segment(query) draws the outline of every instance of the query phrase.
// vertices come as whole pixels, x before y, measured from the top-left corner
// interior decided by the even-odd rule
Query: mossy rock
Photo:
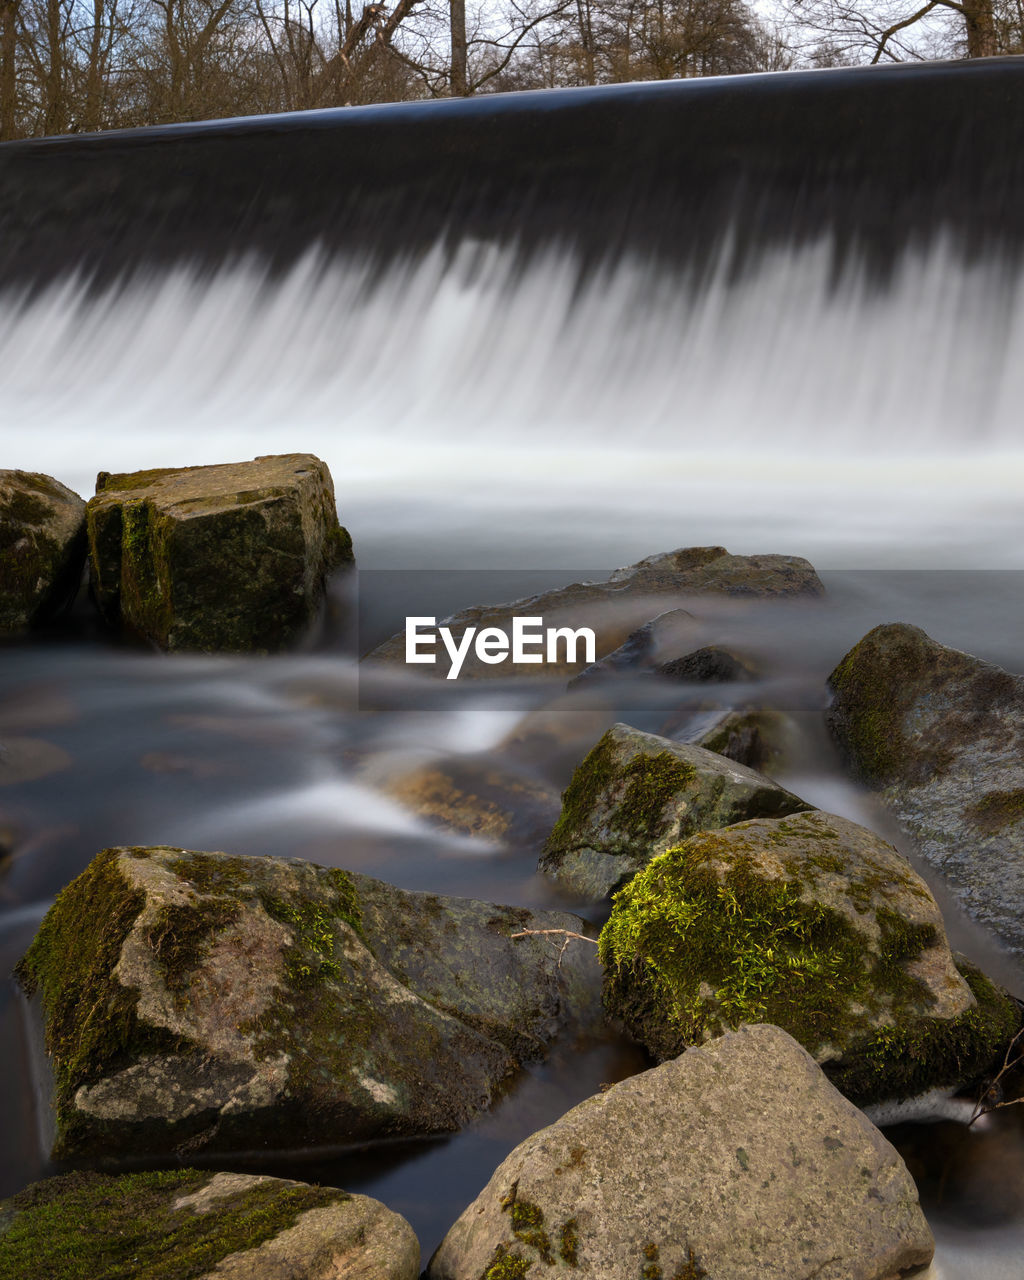
[[[373,1275],[378,1280],[415,1280],[419,1273],[419,1245],[409,1223],[374,1200],[335,1189],[268,1177],[180,1169],[109,1176],[84,1172],[67,1174],[34,1184],[0,1204],[0,1280],[200,1280],[213,1274],[224,1280],[333,1280],[343,1274]]]
[[[866,829],[832,815],[812,811],[780,819],[755,820],[695,836],[661,855],[615,897],[612,913],[599,938],[607,1010],[661,1060],[744,1024],[772,1022],[794,1035],[858,1105],[962,1086],[987,1070],[1021,1025],[1017,1004],[976,971],[958,969],[948,947],[940,912],[926,885],[897,850]]]
[[[19,634],[54,620],[71,605],[81,584],[86,555],[85,502],[78,495],[50,476],[16,470],[0,470],[0,634]]]
[[[802,558],[776,555],[738,556],[716,546],[679,549],[650,557],[614,572],[606,581],[578,583],[510,602],[471,607],[441,621],[459,639],[469,627],[497,627],[509,633],[513,617],[540,617],[543,627],[591,627],[596,635],[596,659],[614,652],[668,600],[709,595],[720,595],[771,598],[820,596],[825,591],[812,566]],[[580,662],[565,661],[564,645],[559,651],[559,662],[485,664],[469,653],[458,678],[504,679],[510,676],[576,676],[588,666],[580,646]],[[366,654],[366,661],[391,665],[405,665],[406,637],[401,631]],[[414,673],[445,677],[449,666],[443,650],[435,664],[410,667]]]
[[[589,1098],[515,1148],[453,1226],[428,1265],[427,1280],[662,1280],[895,1280],[930,1261],[934,1245],[910,1175],[898,1154],[862,1113],[839,1094],[804,1050],[776,1026],[758,1026],[731,1033]]]
[[[351,538],[338,522],[332,478],[325,464],[309,454],[288,454],[243,463],[116,474],[101,473],[87,515],[92,590],[101,614],[111,626],[129,628],[163,649],[214,652],[274,652],[293,646],[318,616],[328,572],[352,560]]]
[[[828,679],[833,698],[828,724],[856,775],[879,790],[886,805],[912,836],[922,856],[943,874],[962,907],[1022,955],[1024,949],[1024,678],[937,642],[915,626],[892,624],[873,629],[845,656]]]
[[[561,810],[556,787],[494,755],[446,757],[389,774],[381,784],[386,793],[417,815],[444,829],[505,845],[539,847]]]
[[[552,1037],[580,1017],[598,1017],[600,979],[594,948],[577,942],[579,955],[561,963],[546,937],[511,938],[519,930],[551,927],[583,931],[583,921],[563,913],[540,913],[400,891],[381,882],[297,860],[234,857],[157,847],[105,850],[58,896],[16,972],[24,990],[39,996],[54,1082],[55,1157],[292,1147],[456,1130],[480,1110],[523,1058],[541,1056]]]
[[[619,724],[612,727],[578,766],[562,798],[562,813],[545,843],[539,869],[575,893],[595,900],[605,897],[647,865],[660,852],[698,830],[729,825],[747,818],[797,813],[811,807],[764,776],[708,751]]]

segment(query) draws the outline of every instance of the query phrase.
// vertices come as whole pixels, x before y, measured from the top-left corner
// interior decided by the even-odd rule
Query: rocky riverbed
[[[871,672],[864,603],[793,557],[739,557],[713,546],[653,556],[595,586],[567,582],[512,603],[466,600],[437,616],[492,625],[527,608],[570,619],[579,602],[602,636],[595,667],[505,671],[505,681],[437,682],[397,664],[387,628],[344,647],[345,577],[328,580],[326,630],[307,615],[306,655],[237,657],[238,602],[229,634],[188,622],[200,645],[163,641],[149,624],[90,613],[83,595],[65,620],[23,610],[0,692],[2,959],[18,976],[0,1011],[22,1047],[5,1067],[11,1101],[0,1237],[0,1274],[106,1274],[329,1275],[501,1280],[553,1271],[600,1277],[895,1276],[926,1265],[946,1223],[933,1189],[944,1143],[1002,1144],[1013,1185],[1015,1120],[1013,1073],[1000,1070],[1021,1023],[1011,925],[986,933],[1012,865],[1012,744],[1017,725],[1016,680],[991,664],[998,651],[970,659],[915,632],[895,636],[912,657]],[[152,1220],[130,1246],[150,1270],[129,1271],[115,1244],[90,1255],[75,1244],[75,1223],[114,1241],[118,1206]],[[122,514],[121,570],[141,601],[145,582]],[[311,541],[312,582],[330,572],[340,534]],[[873,1123],[945,1114],[945,1126],[894,1130],[895,1150]],[[1000,1225],[1018,1220],[1022,1202],[1007,1184],[989,1198]],[[933,776],[942,781],[939,836],[920,826]],[[132,637],[206,653],[170,658],[137,648]],[[145,565],[174,550],[173,536],[148,535]],[[954,875],[934,874],[942,839],[958,850]],[[948,671],[946,700],[936,714],[927,673]],[[123,476],[100,492],[147,493]],[[160,1253],[159,1235],[180,1244],[180,1264]],[[1021,919],[1007,889],[998,921]],[[977,832],[977,878],[964,844]]]

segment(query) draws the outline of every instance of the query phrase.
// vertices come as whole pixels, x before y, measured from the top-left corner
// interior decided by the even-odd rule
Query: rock
[[[25,1280],[157,1280],[170,1275],[225,1280],[416,1280],[419,1273],[420,1247],[409,1223],[374,1199],[337,1190],[269,1177],[175,1169],[113,1176],[75,1172],[36,1183],[0,1205],[0,1274]]]
[[[0,634],[16,634],[50,621],[69,608],[81,585],[86,553],[85,516],[86,504],[77,494],[47,475],[16,470],[0,470]]]
[[[717,683],[748,681],[756,679],[758,673],[750,661],[721,646],[714,645],[705,647],[667,662],[658,664],[654,669],[657,674],[680,682]]]
[[[441,621],[458,640],[469,627],[497,627],[509,633],[512,617],[540,617],[544,627],[591,627],[596,632],[598,659],[613,652],[643,623],[650,619],[655,602],[710,594],[759,597],[817,597],[825,591],[812,566],[802,558],[776,555],[736,556],[719,547],[686,548],[651,557],[613,573],[606,582],[576,584],[512,602],[466,609]],[[543,664],[483,663],[470,650],[459,678],[507,678],[514,675],[545,676],[577,674],[588,664],[582,660],[549,662]],[[404,666],[407,640],[403,631],[366,654],[366,661]],[[438,663],[409,668],[417,673],[444,677],[450,667],[443,646],[438,646]],[[564,644],[558,652],[565,657]]]
[[[747,818],[795,813],[811,807],[760,774],[703,749],[617,724],[608,731],[580,764],[563,796],[562,813],[545,844],[539,868],[575,893],[594,899],[605,897],[647,865],[659,853],[692,833],[707,828],[723,827]]]
[[[934,1245],[911,1178],[897,1152],[868,1120],[834,1089],[804,1050],[779,1028],[758,1025],[735,1032],[613,1086],[580,1104],[516,1148],[448,1233],[428,1267],[429,1280],[504,1280],[536,1274],[571,1275],[579,1280],[636,1280],[640,1277],[731,1280],[894,1280],[931,1259]]]
[[[0,786],[16,785],[34,781],[64,770],[71,766],[72,758],[64,749],[43,739],[9,736],[2,736],[0,740]]]
[[[336,566],[352,561],[351,539],[338,522],[332,480],[326,465],[309,454],[289,454],[236,464],[157,470],[115,475],[101,473],[87,511],[92,589],[101,614],[111,626],[125,625],[163,649],[232,652],[275,651],[290,647],[316,618],[323,597],[325,576]]]
[[[547,937],[510,938],[522,928],[585,928],[577,917],[404,892],[381,882],[297,860],[234,857],[158,847],[106,850],[57,898],[16,972],[25,991],[39,994],[53,1076],[56,1156],[240,1151],[262,1146],[287,1148],[455,1130],[487,1104],[496,1086],[527,1056],[541,1056],[551,1037],[595,1008],[601,975],[592,946],[577,942],[561,960]]]
[[[895,849],[868,830],[839,817],[811,811],[777,819],[759,819],[696,835],[658,858],[618,894],[600,941],[607,1010],[661,1060],[737,1026],[768,1021],[788,1030],[823,1066],[840,1089],[858,1105],[919,1095],[935,1088],[965,1085],[986,1070],[1016,1032],[1021,1022],[1015,1002],[967,964],[958,970],[948,946],[939,909],[923,881]]]
[[[917,627],[894,623],[873,629],[847,654],[828,679],[834,700],[828,715],[830,728],[860,777],[881,791],[882,799],[914,839],[922,856],[945,876],[962,907],[1022,954],[1024,948],[1024,678],[936,642]]]
[[[639,671],[650,671],[669,656],[674,657],[694,643],[703,633],[703,626],[688,610],[674,609],[657,615],[632,632],[619,647],[582,671],[570,683],[570,689],[585,686],[619,675]]]
[[[790,750],[790,744],[796,739],[796,728],[791,719],[779,712],[764,708],[736,710],[727,713],[695,740],[695,745],[724,756],[757,771],[767,772],[778,768]]]
[[[557,789],[524,770],[517,770],[499,758],[484,756],[453,756],[421,765],[409,771],[391,776],[382,784],[386,793],[417,814],[446,829],[507,844],[539,847],[556,820],[561,808]]]

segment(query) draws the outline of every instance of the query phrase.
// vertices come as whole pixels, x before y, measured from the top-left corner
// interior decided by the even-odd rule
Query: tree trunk
[[[46,22],[48,63],[45,76],[44,91],[45,96],[44,133],[48,135],[63,134],[67,127],[67,104],[65,99],[64,72],[64,56],[62,21],[63,16],[60,0],[47,0],[46,11]]]
[[[16,135],[17,80],[16,67],[17,38],[16,27],[18,0],[0,0],[0,141],[13,139]]]
[[[996,32],[992,0],[963,0],[963,9],[966,28],[968,58],[995,56],[997,52]]]
[[[450,0],[451,44],[451,57],[450,88],[451,96],[469,96],[467,53],[466,19],[465,0]]]

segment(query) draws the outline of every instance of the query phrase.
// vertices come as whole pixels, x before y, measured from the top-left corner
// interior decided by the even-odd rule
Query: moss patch
[[[172,1209],[175,1199],[195,1192],[211,1181],[210,1173],[179,1170],[108,1177],[90,1173],[70,1174],[33,1185],[6,1203],[5,1208],[16,1212],[10,1226],[0,1236],[0,1280],[153,1280],[191,1280],[209,1273],[223,1259],[236,1251],[253,1249],[292,1226],[303,1212],[350,1199],[346,1193],[334,1189],[263,1183],[250,1190],[213,1202],[209,1212],[197,1213],[192,1208]]]
[[[993,834],[1014,823],[1024,820],[1024,790],[991,791],[974,804],[965,809],[964,816],[966,821],[985,834]]]
[[[518,1250],[511,1250],[504,1243],[499,1243],[496,1247],[490,1261],[481,1274],[480,1280],[523,1280],[533,1263],[526,1260]]]
[[[859,1101],[906,1096],[938,1084],[962,1081],[981,1070],[1019,1021],[1012,1005],[992,988],[987,1007],[950,1020],[919,1015],[930,996],[925,985],[906,971],[905,964],[938,942],[935,926],[911,924],[884,906],[875,911],[880,937],[876,945],[839,911],[803,898],[805,885],[796,879],[770,879],[760,874],[744,844],[741,825],[728,833],[703,832],[657,858],[615,897],[612,914],[600,936],[599,954],[605,969],[604,1003],[660,1060],[676,1056],[688,1046],[745,1023],[768,1022],[783,1027],[813,1053],[831,1044],[843,1050],[842,1070],[826,1067],[846,1094]],[[865,1036],[863,1029],[869,1017],[898,1023]]]
[[[550,1268],[560,1263],[572,1269],[578,1268],[580,1245],[577,1219],[569,1218],[554,1231],[557,1249],[547,1228],[544,1213],[540,1206],[519,1196],[519,1183],[515,1182],[500,1202],[502,1210],[509,1215],[511,1231],[517,1242],[537,1255],[540,1262]],[[507,1251],[503,1257],[524,1262],[528,1268],[532,1263],[510,1244],[497,1246]],[[509,1274],[517,1276],[526,1272],[513,1271]],[[500,1271],[495,1275],[502,1278],[505,1273]],[[490,1272],[485,1270],[485,1277],[490,1278]]]
[[[609,819],[609,828],[631,843],[648,844],[656,839],[662,827],[664,809],[678,793],[693,782],[697,772],[692,765],[665,751],[652,755],[639,754],[622,766],[617,759],[615,738],[609,731],[579,765],[562,797],[562,812],[544,847],[546,853],[564,852],[573,848],[605,792],[620,782],[623,788],[622,796]]]
[[[85,871],[59,894],[26,953],[15,969],[15,976],[27,995],[40,994],[45,1018],[46,1044],[53,1066],[58,1127],[66,1134],[74,1125],[73,1098],[77,1089],[109,1074],[128,1055],[148,1046],[155,1050],[178,1051],[182,1041],[157,1028],[143,1028],[136,1016],[138,993],[121,985],[113,974],[126,939],[145,902],[143,893],[129,884],[118,867],[118,850],[106,850],[93,859]]]
[[[842,1092],[863,1106],[896,1098],[913,1097],[936,1087],[952,1087],[971,1082],[1001,1061],[1005,1047],[1022,1026],[1019,1007],[975,967],[961,959],[957,967],[974,994],[978,1005],[953,1019],[915,1018],[898,1027],[885,1027],[853,1044],[838,1064],[828,1064],[824,1070]]]

